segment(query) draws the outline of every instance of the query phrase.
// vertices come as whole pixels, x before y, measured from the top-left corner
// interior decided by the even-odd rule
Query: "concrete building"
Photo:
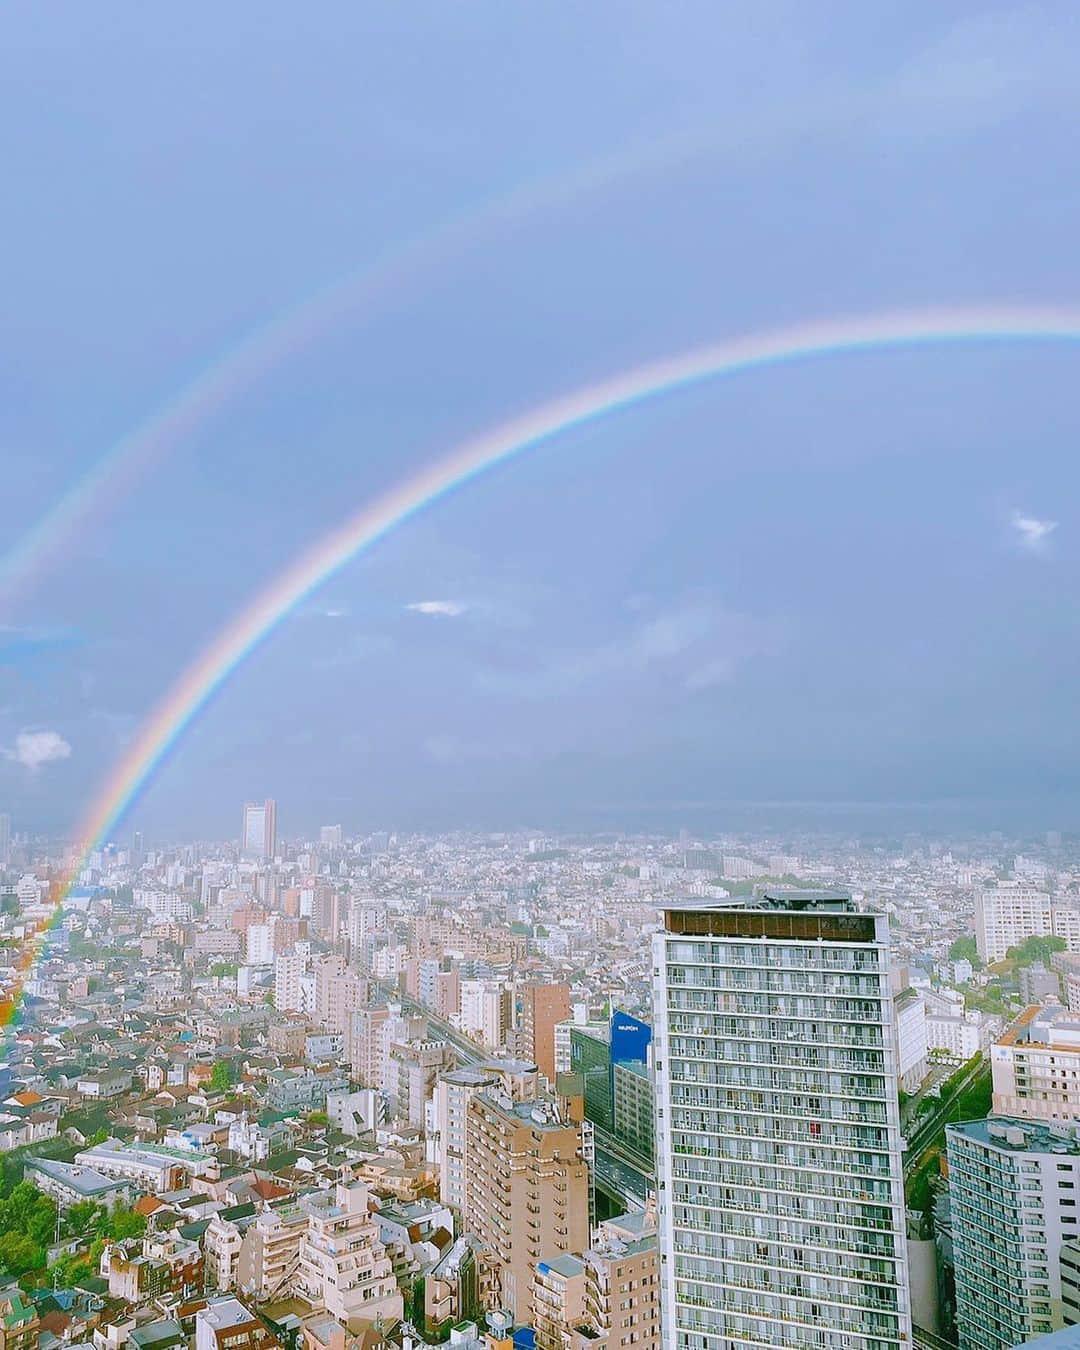
[[[1061,936],[1067,942],[1069,950],[1076,950],[1080,931],[1076,908],[1068,903],[1059,904],[1055,915],[1055,905],[1049,894],[1030,884],[1019,881],[1006,881],[981,891],[976,895],[975,932],[979,954],[988,965],[1003,960],[1011,947],[1019,946],[1029,937]]]
[[[303,1011],[303,978],[306,972],[306,955],[293,952],[279,955],[274,960],[274,1006],[277,1011],[282,1013]]]
[[[127,1206],[131,1203],[133,1188],[127,1181],[109,1177],[92,1168],[29,1156],[23,1166],[24,1178],[32,1182],[41,1192],[54,1198],[63,1210],[78,1202],[92,1201],[110,1210],[117,1205]]]
[[[1028,1007],[991,1047],[990,1056],[993,1085],[993,1111],[999,1115],[1046,1121],[1080,1121],[1080,1015],[1058,1005],[1044,1008],[1036,1006]]]
[[[270,798],[261,803],[244,803],[241,838],[241,851],[247,857],[265,861],[272,860],[276,855],[277,841],[276,803]]]
[[[322,1307],[351,1331],[359,1321],[372,1322],[379,1318],[389,1323],[402,1319],[403,1301],[394,1279],[391,1262],[368,1210],[368,1188],[364,1183],[338,1184],[334,1193],[322,1192],[306,1196],[302,1202],[309,1221],[300,1248],[295,1288]]]
[[[911,1340],[894,1006],[889,974],[887,917],[857,912],[850,898],[840,893],[800,891],[668,909],[653,942],[657,1142],[664,1343],[669,1349],[840,1346],[855,1350],[903,1350]]]
[[[926,1005],[919,992],[909,986],[895,997],[895,1009],[898,1049],[898,1069],[899,1083],[902,1090],[909,1093],[916,1091],[926,1076],[928,1064],[928,1051],[926,1017]]]
[[[440,1040],[422,1040],[393,1046],[390,1053],[393,1079],[393,1092],[391,1096],[392,1118],[418,1126],[424,1126],[426,1105],[431,1101],[436,1083],[440,1075],[452,1069],[457,1061],[456,1051],[448,1042]]]
[[[537,1350],[621,1350],[628,1346],[660,1350],[659,1265],[654,1213],[638,1213],[602,1223],[590,1248],[582,1254],[561,1254],[537,1263],[532,1290],[532,1318]]]
[[[433,1089],[433,1160],[438,1167],[440,1200],[462,1212],[466,1203],[465,1160],[466,1156],[468,1109],[471,1099],[483,1089],[495,1086],[498,1080],[495,1074],[486,1068],[463,1067],[441,1074]]]
[[[489,1049],[498,1049],[505,1044],[511,1021],[511,993],[502,981],[490,979],[467,979],[460,982],[460,1027],[465,1033],[478,1039]]]
[[[1021,999],[1028,1005],[1036,1004],[1059,999],[1061,995],[1061,980],[1057,972],[1049,969],[1041,962],[1036,962],[1029,966],[1023,967],[1018,971],[1018,983]]]
[[[299,1267],[301,1242],[307,1232],[308,1218],[306,1211],[298,1201],[291,1201],[260,1213],[244,1230],[236,1264],[235,1286],[239,1292],[262,1303],[280,1296],[290,1288]]]
[[[585,1158],[581,1125],[565,1121],[551,1102],[516,1102],[500,1088],[486,1088],[469,1100],[467,1124],[465,1225],[491,1253],[492,1284],[482,1293],[487,1307],[510,1309],[517,1323],[526,1320],[529,1311],[533,1268],[542,1256],[582,1250],[589,1244],[590,1178]]]
[[[270,1350],[280,1344],[261,1319],[257,1318],[239,1299],[231,1296],[210,1299],[197,1311],[195,1321],[195,1350]]]
[[[1002,1350],[1060,1328],[1064,1322],[1060,1260],[1063,1243],[1080,1235],[1080,1144],[1071,1130],[1010,1118],[994,1118],[946,1127],[956,1292],[956,1318],[961,1350]]]
[[[541,1075],[553,1086],[555,1079],[555,1025],[570,1017],[570,986],[563,983],[530,983],[519,990],[520,1012],[520,1035],[519,1044],[522,1054],[536,1063]]]

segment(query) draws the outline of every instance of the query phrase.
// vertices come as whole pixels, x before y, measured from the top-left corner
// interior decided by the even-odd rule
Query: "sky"
[[[1080,12],[1072,4],[838,3],[511,5],[502,0],[304,6],[238,3],[19,7],[5,14],[0,66],[5,238],[0,348],[3,547],[12,551],[75,481],[254,333],[282,325],[278,353],[116,482],[11,595],[0,618],[0,804],[20,831],[71,831],[169,684],[290,560],[359,507],[471,436],[579,386],[711,341],[843,314],[1001,304],[1080,305],[1080,183],[1073,169],[1080,100]],[[279,626],[185,734],[123,825],[160,839],[235,836],[244,799],[275,796],[286,837],[332,822],[364,829],[721,827],[788,802],[843,812],[964,811],[990,824],[1080,828],[1077,587],[1077,347],[996,345],[866,353],[751,373],[682,392],[571,432],[454,493],[357,559]]]

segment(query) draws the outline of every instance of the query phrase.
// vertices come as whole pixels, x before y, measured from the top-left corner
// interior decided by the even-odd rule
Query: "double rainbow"
[[[465,443],[365,507],[294,560],[219,635],[164,696],[97,795],[79,833],[79,853],[71,872],[54,887],[55,912],[24,950],[13,996],[0,1009],[0,1025],[13,1020],[24,985],[44,946],[49,928],[58,921],[63,901],[89,854],[113,831],[142,788],[213,694],[289,613],[358,554],[480,474],[567,431],[654,398],[719,377],[811,359],[882,350],[977,343],[1055,343],[1080,341],[1080,309],[996,307],[891,313],[812,323],[727,341],[637,368],[551,401]]]

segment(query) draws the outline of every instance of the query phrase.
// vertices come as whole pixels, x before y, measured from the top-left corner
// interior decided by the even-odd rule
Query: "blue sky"
[[[0,618],[0,803],[23,829],[68,829],[168,682],[281,566],[369,497],[475,431],[590,380],[725,336],[842,313],[997,302],[1080,303],[1074,130],[1080,102],[1080,15],[1071,4],[506,5],[458,4],[24,7],[5,16],[0,107],[6,171],[1,435],[7,546],[105,451],[246,334],[338,280],[398,256],[381,289],[300,344],[112,496]],[[187,735],[138,808],[138,824],[161,837],[233,834],[244,797],[276,795],[286,834],[339,818],[349,826],[669,824],[683,813],[719,829],[731,801],[964,802],[996,824],[1018,819],[1066,828],[1077,818],[1076,349],[994,347],[864,355],[742,376],[607,419],[488,476],[398,532],[286,621]]]

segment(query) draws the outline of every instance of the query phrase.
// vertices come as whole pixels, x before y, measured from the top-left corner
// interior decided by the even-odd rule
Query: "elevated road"
[[[595,1158],[594,1163],[595,1181],[605,1193],[620,1200],[632,1209],[644,1209],[649,1192],[655,1189],[655,1171],[651,1161],[627,1147],[606,1130],[594,1125]],[[372,981],[372,987],[383,997],[400,1003],[404,1009],[424,1016],[433,1034],[454,1047],[461,1065],[472,1067],[492,1061],[493,1056],[418,1000],[381,981]]]

